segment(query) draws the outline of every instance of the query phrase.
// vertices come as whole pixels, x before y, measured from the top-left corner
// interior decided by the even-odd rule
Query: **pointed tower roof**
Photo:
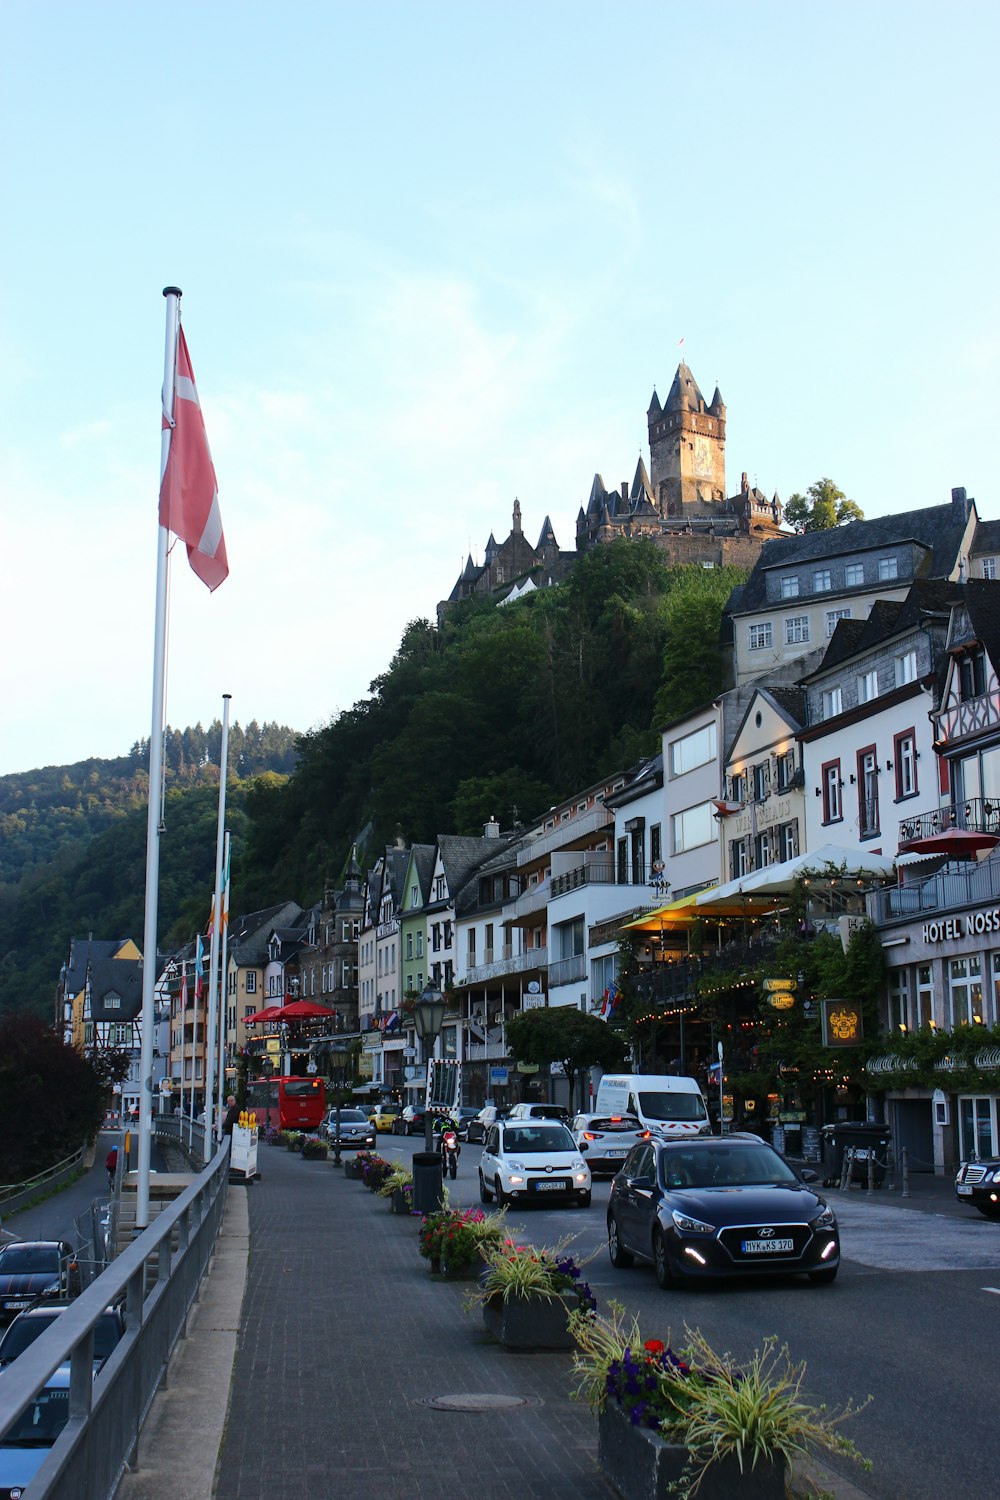
[[[485,548],[485,562],[488,567],[495,557],[499,549],[493,533],[491,532]]]
[[[470,553],[462,576],[462,581],[474,581],[477,577],[480,571],[474,564]]]
[[[666,403],[664,410],[688,409],[693,410],[705,410],[704,398],[692,373],[687,365],[682,361],[678,366]]]
[[[710,411],[720,417],[724,417],[726,412],[726,407],[722,397],[718,385],[716,385],[710,409]]]
[[[647,412],[647,417],[653,419],[662,414],[662,409],[655,387],[654,387],[650,403]]]
[[[630,495],[633,506],[643,495],[652,506],[654,499],[652,488],[643,458],[640,454],[632,484]]]
[[[595,473],[591,488],[587,509],[587,514],[599,514],[601,506],[607,495],[607,491],[600,473]]]
[[[541,552],[547,548],[555,548],[558,552],[558,545],[550,518],[546,515],[535,551]]]

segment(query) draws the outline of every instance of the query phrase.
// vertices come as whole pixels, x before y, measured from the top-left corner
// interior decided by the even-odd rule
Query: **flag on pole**
[[[192,571],[213,591],[225,580],[229,571],[215,475],[190,358],[182,328],[178,328],[176,354],[173,413],[163,413],[163,427],[171,429],[168,454],[160,489],[159,520],[161,526],[171,531],[185,542]]]
[[[201,1000],[203,992],[204,971],[203,956],[203,947],[200,933],[196,940],[195,973],[195,1000]]]
[[[188,1002],[187,995],[187,986],[186,965],[182,970],[181,999],[181,1009],[182,1015],[186,1011]]]

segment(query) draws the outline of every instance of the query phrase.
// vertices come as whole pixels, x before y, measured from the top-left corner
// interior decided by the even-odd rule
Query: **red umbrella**
[[[274,1021],[280,1019],[284,1013],[281,1007],[277,1006],[271,1006],[249,1015],[245,1017],[245,1024],[254,1024]]]
[[[315,1019],[330,1018],[334,1012],[328,1007],[305,1000],[299,1000],[276,1009],[275,1014],[278,1019]]]

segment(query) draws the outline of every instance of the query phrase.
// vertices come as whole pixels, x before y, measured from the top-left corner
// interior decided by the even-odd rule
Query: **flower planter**
[[[444,1261],[444,1273],[446,1280],[477,1281],[488,1268],[487,1262],[478,1255],[473,1261],[453,1266]]]
[[[362,1169],[361,1164],[355,1161],[348,1160],[344,1162],[343,1169],[343,1174],[345,1178],[362,1181]]]
[[[395,1188],[390,1201],[391,1210],[394,1214],[409,1215],[410,1211],[410,1204],[409,1199],[405,1191],[401,1188]]]
[[[542,1297],[510,1298],[495,1295],[483,1303],[483,1318],[485,1326],[495,1339],[509,1349],[569,1349],[575,1346],[567,1327],[567,1314],[576,1304],[576,1298],[548,1300]]]
[[[598,1419],[598,1464],[605,1478],[624,1500],[672,1500],[688,1460],[688,1452],[685,1447],[668,1443],[654,1431],[633,1424],[620,1406],[608,1400]],[[786,1492],[786,1470],[783,1460],[778,1459],[741,1473],[736,1457],[728,1456],[706,1469],[696,1492],[700,1500],[784,1500]],[[700,1466],[694,1465],[688,1472],[687,1479],[692,1482]]]

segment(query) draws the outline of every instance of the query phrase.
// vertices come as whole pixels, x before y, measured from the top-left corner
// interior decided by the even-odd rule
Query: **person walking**
[[[223,1123],[222,1130],[223,1135],[232,1135],[234,1125],[238,1124],[239,1116],[239,1111],[237,1107],[235,1095],[231,1094],[227,1097],[227,1112]]]

